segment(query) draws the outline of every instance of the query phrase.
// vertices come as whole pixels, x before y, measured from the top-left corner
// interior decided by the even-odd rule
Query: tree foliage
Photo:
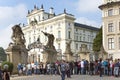
[[[95,38],[93,42],[93,51],[95,52],[99,52],[102,45],[102,26],[99,30],[99,31]]]
[[[5,51],[1,46],[0,49],[0,61],[5,61],[6,60],[6,56]]]
[[[2,69],[4,69],[4,65],[8,64],[6,65],[8,65],[8,70],[11,74],[12,72],[14,67],[13,63],[5,61],[6,62],[2,62]]]

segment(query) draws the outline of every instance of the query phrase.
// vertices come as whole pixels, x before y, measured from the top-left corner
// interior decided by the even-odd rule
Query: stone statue
[[[16,45],[24,45],[25,42],[24,33],[23,33],[21,28],[20,25],[14,25],[12,28],[13,32],[11,37],[13,41],[15,44]]]
[[[54,39],[55,39],[53,34],[50,34],[42,31],[43,34],[48,37],[48,41],[46,45],[46,47],[49,47],[47,48],[53,49],[54,48],[53,43],[54,43]]]
[[[43,57],[44,57],[43,62],[47,62],[52,63],[56,61],[57,59],[57,52],[53,44],[54,43],[54,39],[55,39],[54,35],[49,33],[45,32],[42,31],[43,34],[48,37],[48,40],[46,45],[44,46],[43,47],[43,54],[44,52]]]
[[[70,51],[71,49],[70,44],[71,46],[71,41],[67,42],[66,43],[66,51]]]
[[[11,38],[13,41],[13,43],[10,43],[7,49],[6,48],[7,60],[8,62],[12,62],[14,66],[13,71],[15,73],[18,71],[16,70],[17,68],[18,63],[27,64],[28,62],[28,49],[26,49],[25,42],[24,33],[23,33],[21,28],[20,25],[14,25],[12,28],[12,34]]]

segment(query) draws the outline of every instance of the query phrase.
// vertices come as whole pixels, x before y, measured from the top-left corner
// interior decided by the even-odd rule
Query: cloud
[[[77,18],[76,22],[89,25],[96,27],[100,27],[100,23],[99,25],[96,21],[90,20],[88,18],[82,17],[78,17],[80,18]]]
[[[81,13],[88,12],[94,12],[99,10],[98,7],[102,2],[102,0],[79,0],[76,4],[76,10],[79,12],[83,12]]]
[[[0,6],[0,46],[4,48],[7,48],[9,43],[11,42],[11,30],[12,32],[11,27],[14,25],[22,22],[27,19],[26,18],[27,9],[26,5],[22,4],[18,4],[18,5],[13,7],[9,6]]]
[[[8,46],[8,45],[11,41],[11,36],[12,32],[11,28],[13,25],[12,24],[7,27],[1,30],[0,31],[0,35],[1,33],[0,38],[0,47],[2,47],[6,49]]]
[[[22,22],[25,17],[26,19],[27,7],[23,4],[18,4],[18,5],[13,7],[9,6],[11,7],[7,6],[0,6],[0,16],[1,14],[0,19],[0,24],[2,24],[1,27],[5,27],[11,24],[21,23],[20,22],[21,20]]]

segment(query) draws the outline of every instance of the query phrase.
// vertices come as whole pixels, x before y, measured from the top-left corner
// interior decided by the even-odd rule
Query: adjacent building
[[[103,0],[103,4],[98,7],[102,10],[102,18],[103,34],[103,46],[105,50],[108,54],[108,57],[111,58],[115,59],[118,58],[116,59],[120,58],[120,0]]]
[[[45,45],[47,41],[47,37],[40,31],[43,31],[54,35],[55,39],[54,41],[54,45],[57,51],[62,55],[64,55],[60,58],[65,57],[64,54],[66,47],[66,42],[70,41],[71,39],[71,50],[75,55],[78,52],[81,46],[81,44],[85,44],[90,51],[92,51],[93,41],[99,29],[100,28],[98,28],[91,26],[79,23],[76,23],[75,21],[76,17],[75,19],[74,15],[67,13],[66,9],[63,10],[63,13],[59,14],[56,15],[53,8],[51,6],[50,11],[51,12],[45,12],[45,11],[42,4],[40,9],[36,6],[34,6],[34,9],[30,11],[28,11],[27,18],[27,22],[28,24],[26,26],[22,27],[22,29],[25,35],[26,43],[27,48],[28,46],[28,45],[33,43],[39,40],[42,45]],[[34,48],[29,51],[29,57],[30,55],[33,59],[33,61],[38,61],[38,62],[43,60],[44,59],[42,55],[42,48]]]

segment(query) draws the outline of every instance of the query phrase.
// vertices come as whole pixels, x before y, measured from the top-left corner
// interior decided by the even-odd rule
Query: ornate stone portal
[[[43,53],[43,62],[47,62],[52,63],[56,61],[57,59],[57,52],[53,44],[54,40],[54,35],[52,34],[47,33],[42,31],[43,34],[48,37],[48,41],[46,45],[44,46]]]
[[[65,54],[67,62],[68,61],[72,61],[72,56],[73,54],[71,50],[71,46],[69,45],[71,45],[71,41],[67,41],[69,42],[66,42],[66,49],[64,54]]]
[[[10,43],[7,49],[6,48],[7,57],[7,61],[12,62],[14,66],[13,72],[17,72],[17,67],[18,63],[27,64],[28,60],[28,54],[25,44],[25,40],[24,35],[21,29],[20,25],[14,25],[12,28],[13,31],[11,39],[13,40],[13,43]]]
[[[89,56],[90,51],[88,49],[86,44],[81,44],[80,51],[77,53],[80,55],[81,59],[84,59],[89,61],[90,59],[90,54]]]

